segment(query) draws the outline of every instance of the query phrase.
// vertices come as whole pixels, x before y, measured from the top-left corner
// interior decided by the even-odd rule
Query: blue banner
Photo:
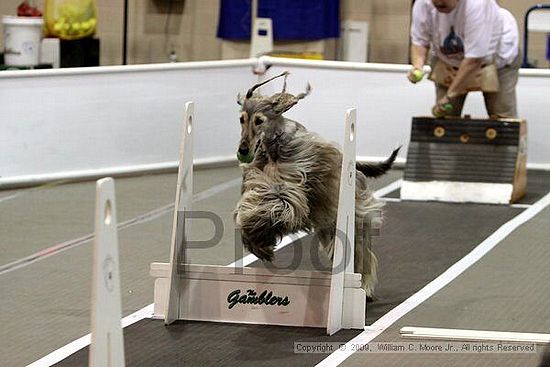
[[[258,17],[272,18],[274,40],[315,40],[339,37],[340,29],[339,10],[339,0],[258,0]],[[250,40],[251,0],[221,0],[220,14],[218,24],[217,37],[229,40]]]

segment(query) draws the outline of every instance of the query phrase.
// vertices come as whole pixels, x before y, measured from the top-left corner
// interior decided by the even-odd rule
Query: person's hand
[[[451,103],[450,97],[449,97],[447,93],[446,95],[442,97],[442,98],[437,101],[437,105],[439,106],[443,106],[447,104]]]
[[[414,67],[410,69],[407,75],[407,77],[411,83],[415,84],[421,81],[424,76],[424,73],[422,69]]]
[[[436,105],[433,106],[432,111],[433,116],[439,118],[449,114],[453,109],[453,107],[452,103],[447,95],[445,95],[445,96],[437,101]]]

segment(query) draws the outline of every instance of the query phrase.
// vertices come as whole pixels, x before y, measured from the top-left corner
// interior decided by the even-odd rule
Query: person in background
[[[449,115],[460,116],[466,96],[469,91],[483,91],[487,113],[493,117],[517,117],[516,96],[515,92],[520,64],[519,43],[519,36],[517,24],[511,13],[501,7],[493,0],[416,0],[413,6],[411,28],[411,58],[412,68],[408,74],[408,79],[415,84],[423,78],[423,68],[427,61],[429,48],[432,52],[432,71],[429,77],[436,85],[436,103],[432,110],[435,116]]]

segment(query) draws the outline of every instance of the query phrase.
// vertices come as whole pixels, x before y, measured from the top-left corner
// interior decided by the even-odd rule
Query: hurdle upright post
[[[121,324],[121,300],[118,243],[116,209],[114,182],[112,178],[97,180],[96,193],[95,229],[93,264],[91,326],[91,343],[89,357],[89,366],[98,367],[108,366],[120,367],[125,365],[124,345]]]
[[[346,113],[344,141],[340,182],[335,243],[329,302],[329,307],[327,325],[327,334],[332,335],[350,323],[344,319],[345,307],[344,302],[345,298],[344,283],[346,273],[354,273],[354,252],[355,208],[355,183],[356,143],[356,109],[348,109]]]
[[[181,142],[179,154],[179,163],[172,231],[169,270],[167,299],[164,315],[165,324],[170,324],[185,314],[185,310],[180,309],[181,288],[180,290],[179,272],[183,270],[181,267],[186,261],[186,248],[185,244],[189,234],[189,223],[184,222],[186,213],[191,210],[193,189],[193,146],[194,102],[187,102],[185,105],[185,119],[182,127],[181,138]]]

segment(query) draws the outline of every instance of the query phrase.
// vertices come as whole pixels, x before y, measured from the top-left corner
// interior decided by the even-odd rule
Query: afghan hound
[[[311,92],[309,83],[305,92],[295,96],[286,92],[286,79],[289,73],[285,72],[249,89],[244,97],[238,96],[238,103],[241,107],[240,113],[241,135],[237,155],[242,164],[243,180],[240,199],[234,213],[236,225],[240,230],[243,244],[246,249],[263,261],[271,261],[274,255],[274,247],[283,236],[302,230],[310,233],[315,231],[321,246],[329,258],[333,258],[342,154],[337,146],[305,128],[302,124],[284,117],[283,114]],[[371,300],[374,295],[373,290],[376,283],[377,259],[370,249],[370,238],[371,220],[383,205],[374,198],[367,184],[367,177],[379,177],[390,169],[398,153],[398,147],[386,161],[376,164],[356,163],[354,271],[362,274],[362,285]],[[255,91],[259,86],[284,75],[283,91],[270,96],[264,96]]]

